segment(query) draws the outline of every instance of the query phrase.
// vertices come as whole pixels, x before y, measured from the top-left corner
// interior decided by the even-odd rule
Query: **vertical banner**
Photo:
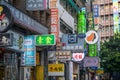
[[[85,13],[84,12],[80,12],[79,14],[78,12],[78,20],[77,29],[78,33],[86,33],[86,22]]]
[[[51,34],[54,34],[56,38],[56,42],[59,42],[59,36],[58,23],[58,9],[56,8],[52,8],[51,11]]]
[[[93,15],[93,14],[94,13],[90,12],[89,11],[87,19],[88,21],[88,30],[93,30],[94,28]]]
[[[24,55],[23,53],[21,59],[22,57],[22,62],[21,60],[22,64],[22,65],[27,66],[35,66],[36,64],[36,55],[35,42],[35,36],[31,35],[32,36],[25,36],[24,39]]]
[[[94,4],[93,7],[93,17],[99,17],[99,6],[96,4]]]
[[[113,0],[113,14],[114,26],[114,33],[120,32],[119,25],[119,18],[118,5],[118,0]]]

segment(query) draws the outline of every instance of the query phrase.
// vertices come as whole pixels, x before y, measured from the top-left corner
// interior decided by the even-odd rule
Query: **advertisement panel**
[[[64,64],[48,64],[48,76],[64,76]]]
[[[43,10],[47,9],[47,0],[26,0],[26,9],[29,10],[35,10],[33,11],[38,10]]]
[[[25,36],[24,39],[24,52],[21,57],[22,61],[21,60],[21,65],[26,66],[35,66],[36,64],[36,55],[35,42],[35,36],[33,35],[28,35],[30,36]]]
[[[83,66],[86,67],[98,67],[99,61],[99,57],[85,57],[83,60]]]

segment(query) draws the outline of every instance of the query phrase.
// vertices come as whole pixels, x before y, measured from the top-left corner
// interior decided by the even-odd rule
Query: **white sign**
[[[76,61],[82,61],[85,55],[83,54],[85,53],[73,53],[72,56],[73,60]]]
[[[85,39],[88,44],[95,44],[98,40],[98,35],[95,31],[91,30],[87,32],[86,35]]]

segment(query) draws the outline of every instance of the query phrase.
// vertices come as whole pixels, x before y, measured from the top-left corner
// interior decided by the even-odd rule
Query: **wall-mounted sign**
[[[51,34],[47,34],[49,35],[36,35],[36,46],[40,46],[51,45],[55,45],[56,44],[55,39],[55,35]]]
[[[72,60],[75,61],[82,61],[85,55],[83,54],[85,53],[72,53]]]
[[[43,10],[47,9],[47,0],[26,0],[26,9],[29,10]]]
[[[9,29],[12,23],[13,19],[10,9],[6,6],[4,5],[0,5],[0,33],[5,32]]]
[[[48,64],[48,76],[64,76],[64,64]]]
[[[71,60],[71,51],[56,51],[55,53],[57,60]]]
[[[13,34],[11,33],[1,33],[0,36],[0,46],[6,47],[14,45],[13,44]]]
[[[64,61],[62,60],[66,61],[71,60],[71,51],[48,51],[48,60],[59,60]]]
[[[83,63],[84,67],[98,67],[99,61],[99,57],[86,57],[83,59],[84,65]]]
[[[62,44],[64,45],[62,46],[62,50],[71,50],[74,51],[74,50],[84,50],[84,38],[79,38],[79,37],[77,37],[77,34],[75,34],[76,35],[76,37],[74,38],[74,37],[70,38],[68,37],[68,34],[64,34],[62,35]],[[71,44],[71,43],[69,43],[72,40],[72,43],[73,41],[77,43],[73,43]],[[71,39],[71,40],[68,39]],[[75,38],[75,41],[74,41]],[[76,40],[77,39],[77,40]],[[77,42],[76,42],[77,41]]]
[[[87,32],[86,35],[85,39],[88,44],[95,44],[98,40],[98,35],[95,31],[91,30]]]
[[[12,33],[13,35],[13,41],[12,39],[13,43],[13,46],[12,46],[8,48],[12,49],[23,52],[24,50],[24,38],[23,34],[21,34],[17,32],[10,30],[6,32],[8,33]]]

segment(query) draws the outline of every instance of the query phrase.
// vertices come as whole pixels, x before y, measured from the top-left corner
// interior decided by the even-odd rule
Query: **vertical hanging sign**
[[[51,11],[51,34],[54,34],[56,38],[56,42],[59,42],[59,36],[58,23],[58,9],[56,8],[52,8]]]
[[[55,35],[56,41],[57,44],[59,41],[59,33],[58,26],[59,28],[58,19],[59,21],[58,16],[58,10],[57,6],[58,4],[58,0],[49,0],[49,7],[51,11],[51,29],[50,33]]]
[[[21,58],[22,59],[21,63],[22,61],[22,65],[27,66],[35,66],[36,64],[36,54],[35,50],[36,52],[35,48],[35,44],[34,40],[35,42],[35,37],[33,36],[25,36],[24,39],[24,53]]]
[[[114,33],[120,32],[119,25],[119,18],[118,5],[118,0],[113,0],[113,14],[114,26]]]

